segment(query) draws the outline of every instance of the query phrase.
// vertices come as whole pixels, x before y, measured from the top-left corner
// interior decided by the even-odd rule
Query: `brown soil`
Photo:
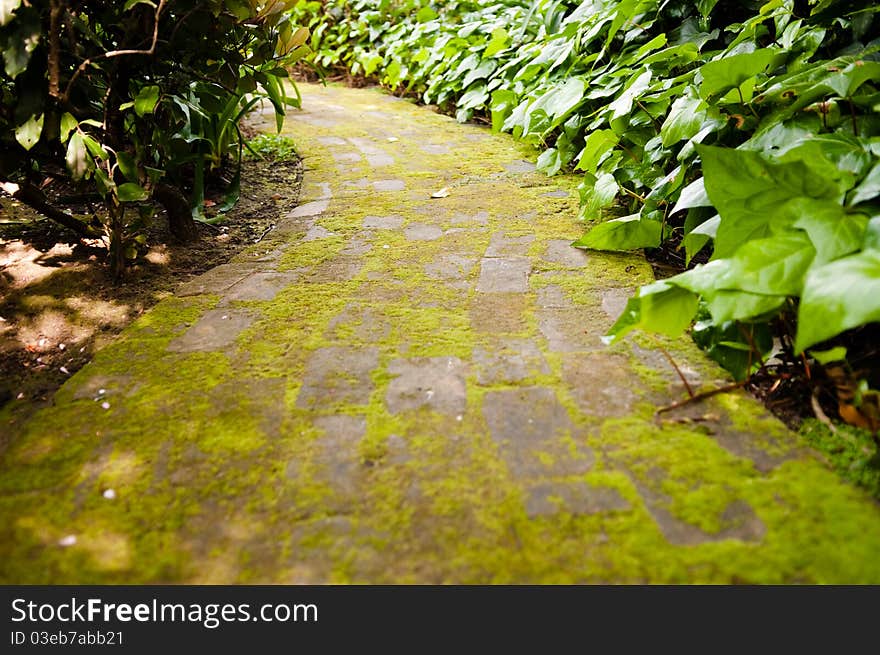
[[[168,232],[167,222],[160,214],[148,230],[148,240],[143,253],[121,281],[115,282],[106,261],[106,250],[96,244],[84,243],[70,232],[0,193],[0,408],[12,402],[12,425],[17,424],[50,400],[65,380],[89,361],[93,353],[154,304],[173,293],[180,284],[228,260],[243,248],[262,239],[272,228],[280,215],[296,206],[302,172],[301,161],[248,161],[243,165],[240,200],[221,222],[212,225],[198,223],[199,239],[191,244],[179,244]],[[214,207],[208,206],[205,213],[210,216]]]

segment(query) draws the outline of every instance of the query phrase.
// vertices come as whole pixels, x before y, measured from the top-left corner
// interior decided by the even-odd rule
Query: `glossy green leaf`
[[[733,55],[727,55],[706,63],[700,69],[702,80],[700,88],[700,93],[703,98],[708,98],[722,94],[731,89],[737,88],[767,68],[776,55],[776,51],[769,49],[759,49],[752,52]]]
[[[706,112],[701,109],[703,102],[700,98],[685,94],[674,101],[667,117],[662,126],[661,131],[662,144],[667,147],[680,141],[690,139],[700,131],[706,116]]]
[[[638,214],[631,215],[606,221],[594,227],[573,245],[599,250],[626,251],[649,247],[656,247],[660,244],[662,232],[662,224],[658,221],[647,219]]]
[[[664,280],[641,288],[638,296],[630,298],[624,311],[603,339],[606,345],[618,340],[634,329],[640,329],[673,337],[681,335],[690,324],[697,310],[698,300],[696,295],[682,288],[669,285]]]
[[[92,165],[92,163],[88,156],[85,144],[81,133],[75,131],[69,140],[66,155],[66,161],[67,167],[71,175],[74,180],[80,180],[85,176]]]
[[[42,132],[44,120],[43,113],[37,116],[33,116],[27,121],[15,129],[15,137],[19,144],[26,150],[30,150],[39,140]]]
[[[817,262],[831,261],[861,249],[869,217],[860,213],[849,213],[841,205],[829,201],[805,200],[796,204],[799,217],[793,225],[806,231],[817,252]]]
[[[141,201],[146,200],[149,196],[148,192],[138,184],[130,182],[122,183],[118,188],[118,196],[120,201],[124,202]]]
[[[134,99],[134,108],[137,115],[142,117],[153,113],[158,102],[160,91],[159,87],[155,85],[150,85],[142,88]]]
[[[880,251],[870,249],[812,269],[807,277],[799,307],[797,333],[795,347],[797,354],[844,331],[872,322],[880,321]]]
[[[130,153],[123,151],[117,153],[117,162],[119,169],[125,178],[130,182],[137,182],[139,178],[137,167],[134,157]]]
[[[13,12],[21,5],[21,0],[0,0],[0,27],[4,26],[10,21],[13,16]]]
[[[576,169],[591,173],[595,173],[604,156],[614,148],[618,142],[618,136],[611,130],[597,130],[590,133],[586,140],[585,146],[581,153]]]
[[[856,205],[860,203],[876,199],[880,194],[880,163],[877,163],[869,172],[857,187],[853,191],[849,201],[850,205]]]

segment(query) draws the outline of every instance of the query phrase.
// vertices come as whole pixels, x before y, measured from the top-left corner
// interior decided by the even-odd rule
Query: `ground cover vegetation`
[[[273,104],[280,126],[287,107],[299,105],[294,88],[284,83],[288,66],[307,53],[308,30],[295,24],[289,14],[293,0],[129,0],[122,2],[51,0],[1,0],[0,5],[0,189],[84,238],[104,242],[117,277],[123,274],[127,262],[136,258],[146,238],[145,233],[159,206],[167,213],[170,230],[182,242],[195,238],[195,220],[204,219],[205,187],[219,184],[225,191],[217,211],[229,210],[239,197],[241,155],[246,144],[238,122],[262,98]],[[83,211],[75,211],[78,198]]]
[[[298,2],[294,18],[311,29],[312,61],[323,69],[369,79],[455,115],[460,121],[483,120],[538,147],[538,166],[549,175],[573,171],[582,175],[580,217],[588,227],[576,246],[600,250],[646,249],[663,262],[664,276],[636,292],[606,339],[613,342],[635,329],[676,337],[689,328],[694,339],[740,383],[751,385],[772,404],[775,393],[790,414],[814,413],[824,422],[831,413],[875,436],[880,426],[880,367],[877,348],[880,316],[880,45],[876,4],[843,0],[700,1],[648,0],[410,2]]]

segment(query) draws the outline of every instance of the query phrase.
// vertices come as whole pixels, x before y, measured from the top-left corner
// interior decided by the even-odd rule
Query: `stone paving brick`
[[[388,373],[393,377],[388,387],[386,398],[386,404],[392,415],[425,407],[442,414],[453,415],[460,415],[465,411],[467,401],[463,362],[457,358],[449,357],[399,359],[392,361],[388,368]]]
[[[528,291],[529,285],[528,281],[531,268],[531,263],[529,259],[522,257],[506,257],[502,258],[486,258],[481,261],[481,269],[480,276],[477,286],[477,291],[484,293],[524,293]]]
[[[254,314],[246,311],[233,309],[216,309],[205,312],[200,319],[183,334],[170,342],[167,349],[172,352],[177,352],[220,351],[231,347],[241,332],[252,324],[255,318]]]
[[[309,409],[338,404],[353,405],[367,405],[375,384],[370,375],[379,365],[379,350],[371,347],[361,348],[342,346],[332,346],[319,349],[312,353],[308,361],[302,385],[296,401],[297,407]]]

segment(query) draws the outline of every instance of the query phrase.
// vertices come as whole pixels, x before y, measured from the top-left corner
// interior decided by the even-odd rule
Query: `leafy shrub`
[[[116,272],[121,273],[126,259],[134,256],[145,224],[153,213],[149,201],[156,200],[167,209],[172,231],[184,240],[193,236],[192,212],[197,216],[203,200],[204,177],[224,165],[230,156],[241,158],[242,141],[237,121],[261,93],[273,103],[280,125],[285,107],[299,102],[287,97],[282,80],[288,75],[285,67],[307,53],[308,29],[298,27],[286,14],[295,0],[129,0],[122,2],[51,0],[45,1],[1,0],[0,5],[0,37],[4,64],[0,77],[0,182],[5,190],[84,236],[103,236],[111,252]],[[104,202],[104,211],[86,219],[70,216],[51,206],[38,187],[44,175],[65,176],[73,183],[99,193]],[[237,173],[230,187],[230,202],[236,198]],[[192,189],[189,201],[180,193],[183,187]]]

